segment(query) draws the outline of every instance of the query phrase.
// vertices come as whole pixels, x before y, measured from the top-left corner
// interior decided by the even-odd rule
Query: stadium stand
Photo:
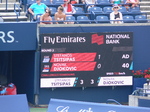
[[[127,9],[125,9],[127,8],[123,6],[121,7],[120,7],[119,11],[124,14],[128,13]]]
[[[76,14],[73,14],[73,15],[77,21],[77,19],[78,16],[88,16],[86,17],[90,19],[88,20],[96,20],[96,17],[99,16],[105,17],[106,15],[109,20],[109,15],[112,11],[112,6],[113,4],[108,0],[97,0],[98,4],[95,4],[95,7],[89,8],[89,10],[87,9],[87,5],[85,4],[73,4],[74,7],[76,11]],[[12,4],[12,5],[7,8],[9,15],[4,15],[3,11],[1,9],[1,15],[4,21],[4,22],[9,21],[29,21],[30,19],[30,15],[25,11],[31,4],[36,2],[36,0],[19,0],[20,1],[20,3],[15,1],[19,1],[17,0],[6,0],[13,3]],[[147,7],[150,3],[150,1],[146,0],[142,0],[140,3],[140,7],[133,8],[129,8],[129,10],[128,11],[124,5],[120,6],[120,10],[118,11],[122,12],[123,16],[133,16],[133,19],[139,19],[139,22],[138,20],[134,20],[139,23],[140,22],[150,22],[148,21],[149,17],[150,13],[149,14],[150,9],[147,11],[147,9],[145,5],[147,5]],[[50,9],[52,11],[52,15],[53,17],[56,11],[57,11],[57,7],[64,2],[62,1],[64,0],[53,0],[52,4],[51,2],[50,4],[50,0],[42,0],[42,2],[46,4]],[[7,19],[11,17],[13,19]],[[144,19],[143,21],[140,19]],[[58,1],[58,5],[57,3]],[[22,5],[23,3],[23,7]],[[14,7],[15,5],[15,9]],[[11,15],[10,13],[11,11]],[[145,12],[149,12],[147,13]]]
[[[150,6],[149,8],[150,4],[150,0],[141,0],[140,4],[140,8],[141,12],[145,12],[147,14],[147,18],[150,19]]]
[[[135,17],[135,21],[138,23],[147,23],[148,21],[146,16],[144,15],[136,15]]]
[[[133,7],[135,8],[130,8],[129,11],[131,13],[141,13],[140,8],[141,7]]]
[[[82,7],[74,7],[74,9],[75,9],[77,14],[81,14],[85,13]]]
[[[86,16],[78,16],[77,19],[77,23],[80,24],[87,24],[91,23],[90,19]]]
[[[50,1],[51,0],[42,0],[42,2],[48,6],[52,4]]]
[[[76,20],[74,16],[67,16],[66,19],[66,21],[71,22],[77,23],[76,22]]]
[[[51,3],[56,4],[63,4],[64,3],[63,0],[53,0],[53,2]]]
[[[100,4],[110,5],[110,1],[108,0],[97,0],[97,3]]]
[[[134,16],[128,15],[124,16],[123,17],[123,22],[126,23],[135,23],[135,21],[133,17]]]
[[[56,7],[49,7],[49,8],[51,11],[51,15],[54,16],[54,15],[57,11]]]
[[[97,16],[96,19],[96,23],[110,23],[108,16]]]
[[[108,6],[107,6],[103,8],[104,13],[108,13],[108,14],[112,12],[112,7]]]

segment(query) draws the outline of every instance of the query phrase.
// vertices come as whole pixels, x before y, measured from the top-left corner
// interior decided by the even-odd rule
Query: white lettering
[[[60,106],[56,108],[56,111],[59,112],[68,112],[69,108],[69,106],[65,107],[64,106]]]
[[[83,109],[79,110],[79,112],[93,112],[92,109],[92,108],[87,109],[89,110]]]
[[[44,36],[44,38],[43,42],[45,43],[49,43],[53,44],[58,43],[81,43],[86,42],[86,38],[84,37],[69,37],[71,36],[65,37],[57,36],[52,38],[48,36]]]
[[[106,44],[119,44],[120,43],[119,40],[106,40]]]
[[[0,38],[3,42],[4,43],[6,43],[5,38],[4,40],[5,34],[5,33],[1,31],[0,32],[1,35]]]
[[[9,31],[7,34],[7,36],[12,40],[7,40],[8,43],[10,43],[14,42],[14,37],[10,34],[15,32],[13,31]]]
[[[128,54],[123,54],[122,59],[129,59],[130,55]]]
[[[77,69],[77,67],[54,67],[54,71],[76,71]]]
[[[124,84],[124,81],[103,81],[104,86],[106,84]]]
[[[106,35],[106,39],[130,39],[130,38],[129,34],[113,34],[109,35]]]
[[[1,31],[0,32],[0,39],[1,39],[3,43],[10,43],[14,42],[15,38],[10,34],[14,34],[14,31],[8,31],[6,36],[5,32]],[[7,36],[9,37],[6,37]],[[8,40],[8,38],[9,38],[9,39]]]

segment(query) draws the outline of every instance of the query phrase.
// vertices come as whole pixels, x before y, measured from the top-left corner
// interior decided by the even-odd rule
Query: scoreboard
[[[132,66],[133,36],[133,32],[105,32],[103,33],[68,33],[42,34],[40,35],[41,53],[41,61],[40,88],[67,87],[86,87],[107,86],[119,86],[132,85],[132,73],[130,69]]]

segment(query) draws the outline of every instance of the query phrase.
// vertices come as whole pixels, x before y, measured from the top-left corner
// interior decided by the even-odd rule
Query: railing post
[[[6,12],[7,10],[7,6],[8,0],[6,0]]]

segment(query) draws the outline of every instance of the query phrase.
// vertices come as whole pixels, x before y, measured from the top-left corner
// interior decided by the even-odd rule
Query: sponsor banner
[[[128,85],[132,85],[132,79],[133,81],[132,76],[119,76],[117,77],[100,77],[98,83],[99,81],[98,86],[115,86]]]
[[[35,23],[18,23],[20,24],[16,23],[6,23],[4,24],[0,24],[0,51],[10,51],[27,50],[36,50],[37,46],[37,24]]]
[[[85,102],[77,101],[69,100],[55,99],[51,99],[49,104],[48,107],[48,112],[150,112],[150,108],[140,107],[134,107],[128,106],[118,105],[99,103]]]
[[[73,77],[69,78],[41,78],[41,86],[39,86],[43,88],[44,86],[44,88],[51,87],[73,87],[76,79],[76,77]]]
[[[81,62],[83,63],[79,62],[81,63],[53,63],[50,71],[53,72],[57,72],[60,71],[58,72],[69,71],[94,71],[94,70],[96,63],[97,62]]]
[[[88,61],[94,61],[96,54],[97,53],[54,53],[52,56],[50,63],[51,62],[76,62],[81,61],[79,62],[83,61],[81,62]]]

